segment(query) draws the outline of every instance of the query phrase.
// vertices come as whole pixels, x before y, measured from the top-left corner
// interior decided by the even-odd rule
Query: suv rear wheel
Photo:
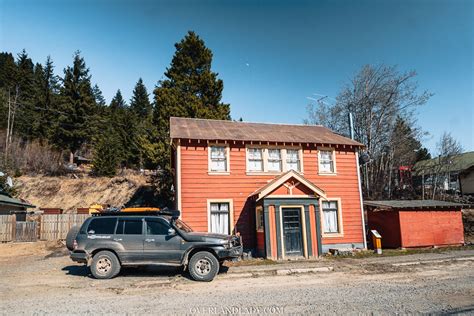
[[[212,281],[217,274],[219,270],[219,263],[215,256],[211,253],[206,251],[201,251],[194,254],[191,258],[188,266],[189,272],[192,278],[197,281],[205,281],[207,282]]]
[[[91,272],[94,277],[98,279],[109,279],[117,276],[120,271],[121,267],[120,263],[118,259],[115,254],[109,251],[101,251],[94,255],[90,268]]]

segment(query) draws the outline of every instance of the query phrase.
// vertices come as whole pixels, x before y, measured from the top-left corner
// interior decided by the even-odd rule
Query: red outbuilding
[[[396,200],[394,201],[365,201],[364,203],[367,214],[367,222],[370,230],[376,230],[382,235],[382,247],[387,248],[406,248],[436,246],[461,245],[464,244],[463,226],[461,209],[464,205],[450,202],[431,200]]]

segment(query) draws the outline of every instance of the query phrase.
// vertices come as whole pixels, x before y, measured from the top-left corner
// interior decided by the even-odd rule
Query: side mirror
[[[168,235],[172,236],[176,235],[176,230],[172,228],[169,228],[168,231]]]

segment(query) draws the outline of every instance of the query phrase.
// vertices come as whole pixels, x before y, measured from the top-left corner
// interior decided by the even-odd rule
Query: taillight
[[[74,240],[73,243],[73,249],[75,250],[76,249],[78,245],[76,240]]]

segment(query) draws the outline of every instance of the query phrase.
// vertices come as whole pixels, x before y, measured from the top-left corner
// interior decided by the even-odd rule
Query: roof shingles
[[[170,138],[176,139],[223,140],[275,142],[298,143],[335,144],[357,146],[362,146],[364,145],[346,137],[337,134],[322,126],[308,125],[289,125],[283,124],[253,123],[217,120],[170,117]]]

